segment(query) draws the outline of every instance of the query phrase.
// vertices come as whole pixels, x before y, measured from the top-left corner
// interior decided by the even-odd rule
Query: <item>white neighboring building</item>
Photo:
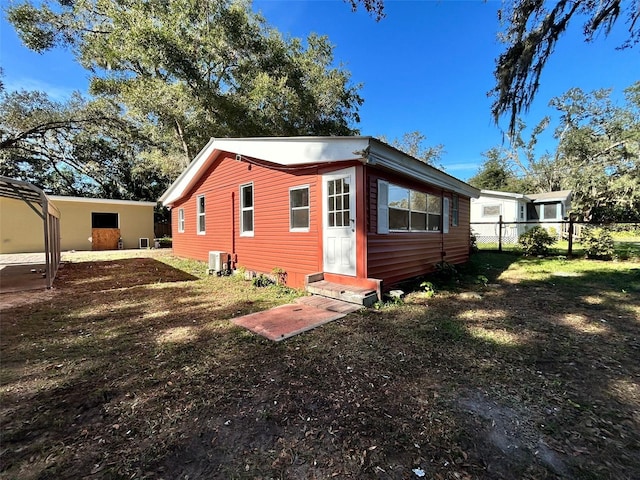
[[[503,243],[517,243],[518,236],[537,223],[511,223],[514,222],[538,222],[542,226],[548,229],[553,227],[559,235],[562,231],[562,224],[552,221],[561,221],[568,216],[571,206],[571,191],[569,190],[541,193],[542,194],[524,194],[487,190],[482,190],[478,199],[471,198],[470,214],[471,228],[475,235],[480,238],[498,238],[498,223],[501,215],[503,224],[502,229]]]

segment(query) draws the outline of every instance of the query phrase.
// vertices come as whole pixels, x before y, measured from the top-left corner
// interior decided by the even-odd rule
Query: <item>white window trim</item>
[[[389,182],[378,179],[378,192],[377,227],[377,234],[389,234],[389,222],[388,199]]]
[[[419,190],[417,190],[395,184],[391,184],[387,181],[383,180],[378,180],[378,229],[377,233],[381,234],[396,233],[425,233],[438,234],[442,233],[442,228],[435,230],[429,230],[428,225],[429,215],[439,215],[441,223],[443,220],[443,215],[444,205],[442,201],[443,197]],[[398,207],[390,207],[395,209],[409,212],[409,216],[413,212],[426,214],[427,229],[423,230],[413,229],[389,229],[389,215],[388,194],[390,184],[408,190],[409,194],[409,209]],[[427,195],[427,211],[411,210],[410,206],[411,192],[414,191]],[[429,205],[428,196],[436,197],[441,199],[441,210],[439,214],[429,213]]]
[[[290,225],[289,232],[310,232],[310,223],[311,219],[310,212],[310,206],[311,202],[310,193],[310,184],[292,187],[289,188],[289,213]],[[305,207],[292,207],[291,202],[291,192],[295,190],[301,190],[306,188],[308,191],[308,202],[309,204]],[[307,209],[308,213],[308,220],[309,224],[307,227],[299,228],[295,228],[291,225],[293,220],[292,215],[294,208],[297,210]]]
[[[240,200],[239,204],[240,208],[240,237],[253,237],[255,229],[255,197],[254,182],[244,184],[240,185],[239,190]],[[252,207],[244,207],[243,204],[244,195],[243,194],[243,188],[251,186],[252,200]],[[249,231],[244,231],[244,215],[242,214],[246,211],[251,211],[252,215],[253,223],[253,229]]]
[[[460,202],[460,198],[458,194],[453,194],[451,201],[451,209],[452,207],[451,216],[451,227],[458,227],[460,222],[459,220]]]
[[[179,208],[178,211],[178,233],[184,233],[185,231],[185,225],[184,208]]]
[[[204,194],[196,196],[196,230],[198,235],[206,235],[206,198]],[[200,231],[200,218],[204,216],[205,222],[205,229]],[[200,201],[201,197],[204,200],[205,208],[204,212],[200,212]]]
[[[442,233],[449,233],[449,226],[450,216],[449,212],[450,204],[450,200],[447,196],[442,199]]]

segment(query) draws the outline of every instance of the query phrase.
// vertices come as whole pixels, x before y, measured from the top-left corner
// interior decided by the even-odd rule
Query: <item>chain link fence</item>
[[[521,235],[535,226],[544,227],[551,235],[557,239],[555,244],[551,246],[550,251],[556,255],[579,256],[584,255],[584,249],[582,245],[583,234],[586,228],[604,228],[608,230],[613,238],[616,255],[620,259],[640,258],[640,223],[592,224],[573,220],[504,222],[501,218],[498,222],[471,222],[471,233],[478,250],[495,251],[512,251],[516,252],[520,250],[518,240]]]

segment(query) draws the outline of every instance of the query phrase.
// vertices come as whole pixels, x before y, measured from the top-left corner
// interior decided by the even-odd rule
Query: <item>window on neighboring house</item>
[[[451,225],[455,227],[459,225],[459,196],[457,195],[453,195],[452,198],[452,210],[451,214],[452,216],[451,221]]]
[[[560,219],[562,216],[561,204],[555,203],[550,204],[527,204],[527,214],[528,220],[551,220]]]
[[[525,207],[524,205],[520,205],[519,208],[519,216],[520,220],[524,220],[525,218]]]
[[[309,188],[307,185],[302,187],[295,187],[290,189],[290,231],[308,231],[309,229],[310,208],[309,203]]]
[[[253,188],[253,184],[248,184],[240,186],[241,210],[241,235],[246,236],[253,236],[254,230],[254,207]]]
[[[555,204],[545,204],[544,207],[544,219],[554,219],[559,218],[558,213],[557,215],[558,209],[558,204],[553,203]]]
[[[387,185],[388,229],[399,231],[439,231],[441,227],[442,205],[441,197],[410,189],[391,184],[382,183],[382,185]],[[384,199],[384,193],[378,197]]]
[[[205,234],[205,224],[206,226],[205,217],[205,196],[201,195],[197,197],[197,234]]]
[[[185,223],[184,210],[185,209],[181,208],[178,211],[178,232],[182,234],[185,230]]]
[[[501,206],[499,205],[483,205],[482,210],[482,216],[485,217],[496,217],[500,215],[501,213]]]

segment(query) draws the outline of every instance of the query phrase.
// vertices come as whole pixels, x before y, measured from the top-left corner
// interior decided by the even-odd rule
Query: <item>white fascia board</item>
[[[215,149],[254,158],[285,166],[292,166],[319,163],[325,163],[360,159],[364,157],[364,152],[368,146],[370,137],[268,137],[264,138],[228,139],[222,139],[215,141]]]
[[[426,164],[395,149],[389,148],[381,142],[377,141],[371,144],[371,149],[368,156],[368,164],[378,166],[441,188],[472,198],[478,198],[480,194],[480,190],[431,166]]]
[[[537,204],[540,203],[564,202],[566,202],[571,197],[567,196],[562,195],[564,196],[551,197],[541,198],[536,198],[532,199],[532,202]]]
[[[57,202],[68,202],[87,203],[104,204],[121,205],[144,206],[156,207],[156,202],[128,200],[110,199],[99,198],[79,197],[63,196],[49,195],[48,198]]]
[[[489,196],[500,197],[520,199],[529,199],[523,194],[515,193],[499,191],[485,190],[484,189],[480,191],[481,196]]]

